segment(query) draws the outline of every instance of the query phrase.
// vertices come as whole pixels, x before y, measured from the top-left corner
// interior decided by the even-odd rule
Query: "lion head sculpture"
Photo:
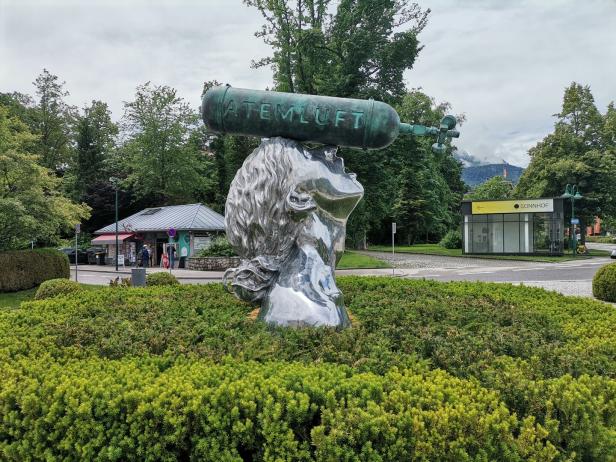
[[[260,146],[246,158],[231,184],[225,208],[225,221],[228,239],[242,259],[240,266],[226,271],[223,282],[241,299],[252,302],[260,301],[262,305],[261,317],[269,322],[286,325],[343,325],[349,322],[344,311],[338,320],[320,316],[319,310],[332,308],[323,305],[333,304],[337,310],[344,310],[338,296],[332,298],[331,293],[338,294],[333,277],[337,258],[343,251],[347,218],[363,195],[363,189],[352,174],[346,172],[341,158],[336,155],[336,148],[309,149],[297,142],[282,138],[264,139]],[[285,299],[272,303],[271,296],[273,289]],[[293,305],[294,313],[284,313],[282,304]],[[313,313],[305,319],[290,319],[302,317],[301,311]],[[267,319],[268,314],[276,313],[275,319]]]

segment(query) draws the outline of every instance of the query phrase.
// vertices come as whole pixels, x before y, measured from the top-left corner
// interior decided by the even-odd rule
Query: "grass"
[[[337,266],[337,269],[355,269],[378,268],[390,268],[391,266],[387,263],[383,261],[370,256],[359,254],[352,252],[345,252],[343,256]]]
[[[22,291],[5,293],[0,293],[0,309],[10,309],[19,307],[21,302],[31,300],[34,298],[37,288]]]
[[[586,241],[588,242],[599,243],[612,244],[616,244],[616,237],[612,236],[586,236]]]
[[[437,244],[418,244],[410,246],[396,246],[395,251],[401,253],[405,253],[435,255],[457,257],[490,259],[547,262],[561,262],[600,256],[609,256],[610,252],[602,250],[589,250],[589,256],[577,256],[575,257],[570,254],[566,254],[562,256],[520,255],[463,255],[461,249],[447,249]],[[371,245],[368,250],[375,251],[382,251],[391,252],[391,246],[381,245]]]
[[[33,300],[37,290],[39,289],[36,287],[31,289],[15,292],[0,293],[0,309],[11,309],[18,308],[22,302],[26,301]],[[91,285],[85,284],[81,284],[82,288],[89,290],[96,290],[100,288],[100,286]]]

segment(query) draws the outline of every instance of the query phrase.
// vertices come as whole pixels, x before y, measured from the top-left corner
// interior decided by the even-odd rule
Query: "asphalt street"
[[[392,263],[395,269],[372,269],[338,270],[337,275],[370,275],[391,276],[407,278],[423,278],[444,281],[478,281],[511,283],[542,287],[568,295],[592,297],[592,279],[599,267],[614,261],[606,257],[599,257],[554,263],[452,257],[398,253],[393,255],[387,252],[361,252]],[[117,274],[113,267],[105,266],[86,265],[79,268],[78,282],[97,285],[106,285],[117,277],[130,277],[130,268],[121,268]],[[192,271],[175,269],[172,273],[184,284],[201,284],[221,281],[223,272]],[[595,244],[591,247],[612,250],[616,245]],[[164,271],[158,268],[149,268],[147,273]],[[71,266],[71,275],[75,278],[74,266]]]

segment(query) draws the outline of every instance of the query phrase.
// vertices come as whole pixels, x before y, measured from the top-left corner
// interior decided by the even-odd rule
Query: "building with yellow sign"
[[[559,198],[541,198],[543,199],[463,201],[461,208],[463,220],[462,226],[463,254],[494,254],[513,255],[536,254],[562,255],[564,246],[564,222],[563,199]]]

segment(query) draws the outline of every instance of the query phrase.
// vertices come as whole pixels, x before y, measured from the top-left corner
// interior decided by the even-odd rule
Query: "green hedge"
[[[68,258],[62,253],[53,249],[37,249],[35,250],[10,251],[0,252],[0,292],[11,292],[29,289],[37,286],[46,280],[58,278],[70,278],[70,271]]]
[[[581,460],[609,461],[616,459],[616,311],[613,306],[588,299],[565,297],[539,289],[499,284],[462,283],[350,277],[337,279],[354,319],[353,328],[338,332],[328,329],[270,329],[248,316],[254,308],[230,296],[219,284],[99,290],[22,304],[22,309],[0,312],[0,371],[7,370],[0,383],[12,383],[0,398],[0,442],[10,441],[10,448],[54,447],[58,458],[88,459],[77,454],[82,446],[76,431],[65,435],[68,426],[98,429],[91,443],[95,448],[120,446],[117,459],[130,459],[140,433],[151,435],[150,441],[161,441],[163,455],[170,437],[169,458],[208,460],[210,453],[224,460],[273,460],[265,448],[309,447],[305,460],[523,460]],[[286,416],[285,392],[319,386],[322,375],[335,374],[390,390],[372,395],[369,387],[348,395],[369,400],[355,405],[349,397],[332,401],[308,393],[312,418]],[[249,397],[212,402],[199,394],[203,383],[193,381],[213,373],[224,378],[208,382],[208,394],[244,388],[233,379],[236,370],[254,384]],[[418,391],[406,392],[400,382],[423,381],[435,405],[429,415],[410,407]],[[262,381],[280,377],[276,370],[294,370],[294,385],[283,381],[277,392],[261,401]],[[504,412],[484,415],[502,429],[503,446],[494,447],[491,438],[495,430],[473,420],[475,414],[499,408]],[[234,427],[242,434],[240,448],[220,456]],[[288,439],[271,441],[264,426],[279,421]],[[143,409],[146,429],[124,421],[133,409]],[[337,398],[348,385],[326,385]],[[272,405],[280,414],[253,414]],[[252,411],[250,423],[235,416]],[[216,421],[203,428],[207,411]],[[203,413],[195,413],[196,403],[205,405]],[[38,414],[22,415],[31,406]],[[25,453],[10,452],[16,461]],[[219,420],[228,426],[219,434]],[[460,409],[450,398],[465,403]],[[458,440],[461,453],[453,451]],[[70,438],[61,443],[52,438]]]
[[[39,287],[35,295],[35,300],[41,300],[50,298],[61,295],[67,295],[81,290],[81,286],[78,282],[68,279],[51,279],[43,282]]]
[[[198,251],[196,257],[228,257],[235,256],[236,254],[232,246],[226,237],[227,236],[219,236],[214,239],[208,246]]]
[[[592,286],[594,296],[601,300],[611,302],[616,302],[616,263],[612,263],[601,267],[594,276]]]
[[[354,372],[349,368],[332,365],[268,364],[229,361],[221,366],[199,362],[183,362],[167,368],[159,361],[90,359],[62,364],[41,360],[30,362],[20,361],[1,372],[0,411],[5,418],[0,426],[0,451],[7,460],[202,460],[206,461],[281,460],[328,460],[335,461],[368,460],[497,460],[502,461],[553,460],[558,452],[546,439],[547,431],[530,419],[520,420],[509,412],[496,394],[469,381],[454,378],[441,371],[391,371],[383,376]]]
[[[175,276],[166,272],[158,272],[152,273],[147,275],[146,280],[146,284],[149,286],[160,286],[179,285],[179,282]]]
[[[440,246],[449,249],[462,249],[462,236],[460,230],[449,230],[439,243]]]

